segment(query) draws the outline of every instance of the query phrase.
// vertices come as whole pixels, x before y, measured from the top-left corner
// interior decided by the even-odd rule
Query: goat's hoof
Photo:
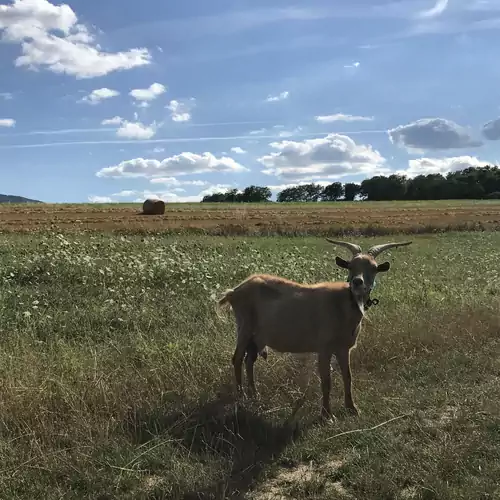
[[[248,397],[251,398],[259,398],[260,394],[256,389],[249,388],[248,391]]]
[[[358,416],[360,415],[360,411],[358,409],[355,405],[350,405],[345,407],[348,413],[354,416]]]
[[[333,415],[330,410],[326,408],[322,408],[320,416],[321,421],[328,421],[333,422],[335,417]]]

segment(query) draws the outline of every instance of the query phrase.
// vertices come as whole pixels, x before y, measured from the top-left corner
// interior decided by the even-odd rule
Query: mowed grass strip
[[[499,322],[500,232],[415,236],[411,246],[388,251],[378,260],[391,260],[391,271],[379,276],[373,295],[381,304],[371,309],[352,359],[355,400],[362,413],[358,419],[343,415],[341,374],[333,370],[333,408],[338,420],[326,425],[319,424],[320,393],[314,360],[297,360],[271,351],[267,363],[259,358],[255,368],[260,398],[236,403],[233,394],[232,354],[235,340],[234,321],[230,315],[224,320],[215,315],[214,302],[224,289],[233,286],[252,272],[273,273],[303,282],[346,278],[346,272],[334,266],[334,256],[347,254],[319,238],[123,237],[97,234],[87,235],[4,236],[0,244],[0,497],[8,499],[59,498],[112,499],[278,498],[313,499],[488,499],[500,496],[500,349]],[[380,238],[358,238],[363,247],[385,241]]]

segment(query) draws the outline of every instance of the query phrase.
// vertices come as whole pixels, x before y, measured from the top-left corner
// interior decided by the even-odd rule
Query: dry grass
[[[44,232],[51,231],[76,232],[97,230],[125,234],[151,234],[248,235],[363,235],[372,236],[401,233],[427,233],[466,230],[495,230],[500,228],[500,201],[459,200],[455,201],[408,202],[363,202],[307,203],[278,204],[274,203],[254,204],[167,204],[165,214],[145,217],[141,215],[141,204],[79,205],[39,205],[13,205],[5,204],[0,206],[0,232]]]
[[[364,499],[368,500],[417,499],[461,500],[498,498],[500,470],[500,399],[499,233],[452,233],[445,235],[414,237],[414,244],[386,254],[393,268],[378,280],[374,293],[381,303],[371,311],[353,356],[354,396],[362,414],[358,419],[343,415],[340,374],[334,370],[333,408],[338,420],[325,426],[317,421],[321,398],[314,363],[295,366],[290,357],[270,352],[267,363],[259,359],[255,370],[261,398],[237,403],[233,396],[231,360],[235,337],[233,321],[220,322],[212,306],[220,291],[256,271],[276,273],[304,282],[346,277],[343,271],[334,267],[335,248],[318,238],[125,237],[105,235],[9,235],[0,241],[0,339],[0,497],[8,499],[221,499],[225,498]],[[357,239],[365,248],[375,239]],[[402,415],[408,415],[373,429],[379,424]]]

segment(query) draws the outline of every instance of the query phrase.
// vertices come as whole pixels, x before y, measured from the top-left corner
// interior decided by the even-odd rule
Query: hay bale
[[[143,206],[143,215],[163,215],[165,212],[165,201],[158,199],[153,199],[149,198],[144,201]]]

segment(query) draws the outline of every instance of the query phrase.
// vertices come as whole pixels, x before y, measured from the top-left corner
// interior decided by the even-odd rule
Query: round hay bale
[[[144,201],[143,206],[143,215],[163,215],[165,212],[165,202],[162,200],[149,198]]]

